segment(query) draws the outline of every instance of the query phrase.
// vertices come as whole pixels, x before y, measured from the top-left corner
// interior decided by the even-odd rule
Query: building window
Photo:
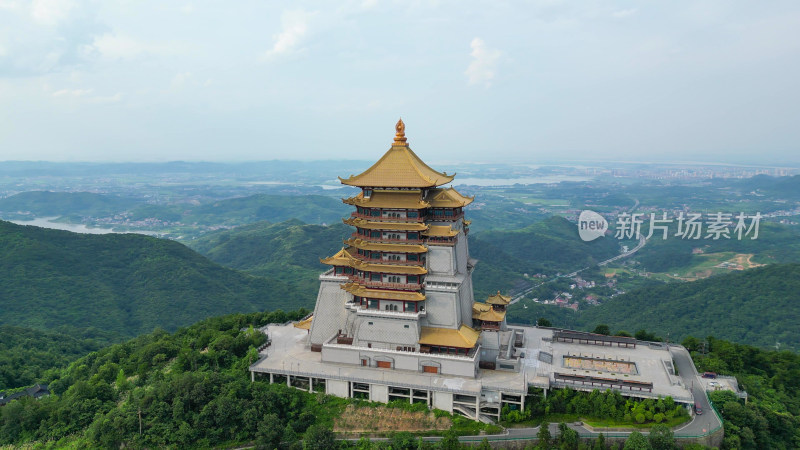
[[[417,261],[419,260],[419,256],[416,254],[408,254],[407,259],[410,261]]]
[[[363,197],[367,198],[371,197],[372,193],[372,190],[370,189],[364,189],[363,193],[364,193]]]
[[[408,233],[408,239],[418,239],[419,237],[418,233]]]
[[[418,276],[414,275],[412,276],[408,276],[408,283],[418,283],[419,281]]]
[[[416,302],[412,302],[408,301],[406,302],[405,303],[405,311],[410,312],[416,312]]]
[[[445,211],[445,216],[452,216],[454,215],[453,210],[449,209],[448,209],[446,210]]]
[[[406,329],[409,329],[410,327],[410,326],[406,324],[405,326],[404,324],[404,328]]]
[[[368,302],[368,309],[379,309],[379,301],[374,299],[369,299]]]
[[[409,211],[407,214],[408,217],[411,218],[417,218],[419,217],[418,212],[414,211]]]

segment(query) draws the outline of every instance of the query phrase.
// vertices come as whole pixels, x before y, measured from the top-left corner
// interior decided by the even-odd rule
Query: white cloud
[[[289,54],[296,51],[302,42],[303,38],[307,35],[310,21],[318,12],[310,12],[303,10],[283,11],[281,18],[281,24],[282,28],[281,32],[274,36],[274,42],[273,47],[264,55],[268,58],[281,55]]]
[[[488,47],[482,39],[476,37],[472,41],[470,45],[472,49],[471,55],[473,59],[464,73],[467,75],[469,84],[472,85],[483,83],[488,87],[495,75],[496,67],[502,53],[498,50]]]
[[[632,8],[630,9],[626,9],[618,10],[614,12],[611,14],[613,18],[620,19],[626,18],[634,15],[638,10],[638,8]]]
[[[144,46],[136,40],[129,37],[107,33],[100,36],[95,37],[91,45],[87,46],[87,49],[90,53],[97,52],[103,57],[111,59],[124,59],[136,56],[145,50]]]
[[[55,25],[63,21],[69,17],[70,13],[76,6],[72,0],[34,0],[31,6],[31,15],[35,22],[45,25]]]
[[[172,80],[171,84],[173,88],[179,88],[185,85],[187,81],[191,80],[192,74],[189,72],[185,72],[183,73],[179,73],[174,76]]]
[[[52,93],[52,97],[83,97],[92,93],[92,89],[62,89]]]

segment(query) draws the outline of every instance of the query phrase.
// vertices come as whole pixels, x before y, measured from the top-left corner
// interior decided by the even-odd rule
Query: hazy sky
[[[0,160],[132,161],[307,159],[375,159],[389,147],[397,118],[403,116],[412,148],[429,161],[550,161],[560,159],[594,159],[800,162],[800,3],[796,1],[530,1],[321,1],[317,2],[235,1],[144,1],[0,0]]]

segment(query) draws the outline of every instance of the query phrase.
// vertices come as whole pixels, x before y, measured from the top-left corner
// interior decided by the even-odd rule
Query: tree
[[[537,326],[544,327],[552,327],[552,324],[548,319],[544,318],[539,318],[537,321]]]
[[[605,324],[601,324],[597,325],[593,332],[593,333],[598,334],[605,335],[609,335],[611,334],[609,326]]]
[[[549,423],[545,421],[540,424],[540,428],[537,434],[538,442],[539,440],[537,447],[541,449],[546,449],[550,447],[551,440],[552,438],[551,434],[549,430]]]
[[[647,438],[641,433],[637,431],[633,431],[625,442],[623,449],[626,450],[651,450],[652,448]]]
[[[492,448],[487,438],[484,438],[481,442],[477,448],[477,450],[491,450]]]
[[[605,438],[603,433],[600,433],[596,440],[594,440],[592,446],[592,450],[607,450],[607,447],[605,442]]]
[[[303,450],[327,450],[334,449],[338,447],[334,434],[330,429],[321,425],[313,425],[305,432],[303,440]]]
[[[458,435],[451,429],[446,432],[440,442],[440,448],[443,450],[457,450],[461,448],[461,445],[458,439]]]
[[[676,442],[672,431],[665,425],[661,424],[652,426],[649,435],[649,440],[651,447],[655,450],[672,450],[675,446]]]
[[[578,433],[574,430],[570,429],[563,421],[558,425],[559,431],[559,435],[557,441],[560,449],[565,450],[577,450],[580,440]]]
[[[279,447],[283,433],[283,427],[279,418],[276,414],[272,413],[264,416],[263,420],[258,424],[255,443],[257,449],[261,449],[270,450]]]

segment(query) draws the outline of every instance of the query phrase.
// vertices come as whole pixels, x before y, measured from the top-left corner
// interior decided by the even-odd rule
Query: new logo
[[[608,228],[608,223],[604,217],[593,211],[589,210],[585,210],[580,213],[578,221],[579,236],[584,241],[591,241],[604,235]]]

